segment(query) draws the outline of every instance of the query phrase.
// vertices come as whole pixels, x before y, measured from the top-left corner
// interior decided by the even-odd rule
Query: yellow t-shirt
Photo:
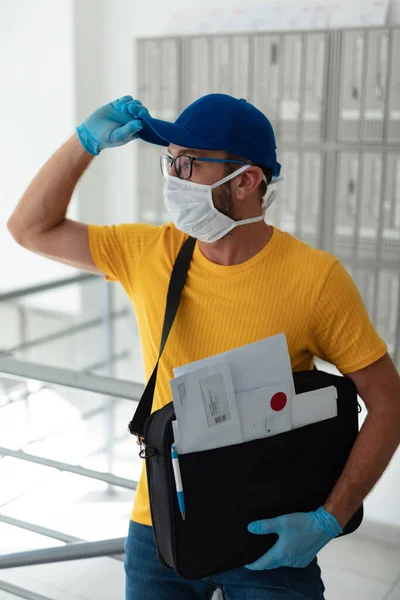
[[[178,311],[159,366],[153,405],[154,411],[172,400],[169,382],[173,377],[173,368],[283,332],[286,337],[293,371],[313,369],[314,355],[331,363],[343,374],[362,369],[383,356],[388,347],[375,330],[354,281],[335,255],[311,247],[291,235],[273,227],[273,235],[265,247],[248,261],[232,266],[222,266],[207,260],[196,244]],[[188,236],[180,231],[171,223],[158,226],[135,223],[109,226],[89,226],[89,243],[94,262],[108,280],[119,281],[132,301],[141,341],[146,382],[150,377],[158,357],[169,282],[174,262],[182,245]],[[135,496],[132,519],[143,524],[151,525],[145,465]]]

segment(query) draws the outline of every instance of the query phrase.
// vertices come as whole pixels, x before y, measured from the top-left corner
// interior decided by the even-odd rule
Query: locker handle
[[[276,65],[278,61],[278,46],[276,42],[275,42],[271,44],[270,63],[272,65]]]
[[[348,185],[348,192],[349,194],[353,194],[355,193],[356,185],[355,181],[353,180],[349,180]]]

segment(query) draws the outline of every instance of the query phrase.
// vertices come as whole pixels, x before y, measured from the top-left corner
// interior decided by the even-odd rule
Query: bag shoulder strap
[[[130,433],[134,435],[143,437],[143,432],[144,424],[151,412],[159,362],[162,354],[176,315],[180,301],[182,291],[185,283],[196,241],[194,237],[189,237],[184,243],[180,250],[174,265],[169,285],[166,303],[166,308],[160,347],[159,356],[152,374],[146,386],[133,417],[128,426]]]

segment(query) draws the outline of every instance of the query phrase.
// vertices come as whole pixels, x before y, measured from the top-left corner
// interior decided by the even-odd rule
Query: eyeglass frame
[[[166,158],[170,161],[170,170],[173,165],[179,179],[187,180],[191,178],[193,171],[193,161],[203,162],[226,163],[234,163],[244,165],[251,164],[244,161],[229,159],[221,159],[201,157],[193,157],[189,155],[184,154],[178,156],[174,158],[166,154],[160,155],[160,165],[161,171],[163,176],[165,176],[163,172],[162,165],[162,160]],[[175,161],[180,158],[185,158],[189,159],[190,165],[190,173],[189,177],[185,178],[180,177],[177,170],[175,165]]]

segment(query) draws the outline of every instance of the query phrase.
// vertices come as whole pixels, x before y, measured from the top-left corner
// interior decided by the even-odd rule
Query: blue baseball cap
[[[167,146],[171,143],[188,148],[209,150],[224,151],[250,161],[260,166],[272,169],[274,178],[279,176],[281,166],[276,160],[276,144],[274,132],[271,124],[267,117],[252,104],[243,99],[239,99],[223,94],[210,94],[200,98],[188,106],[177,119],[174,123],[149,117],[143,118],[143,127],[137,134],[139,138],[147,142],[163,146]]]

